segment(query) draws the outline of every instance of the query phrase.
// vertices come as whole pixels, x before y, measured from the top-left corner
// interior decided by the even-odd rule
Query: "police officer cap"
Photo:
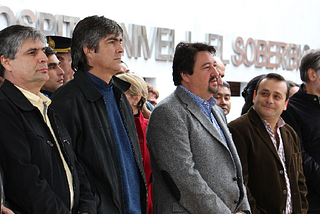
[[[47,36],[47,43],[49,44],[49,48],[50,47],[58,53],[66,53],[71,51],[71,38],[64,37],[58,36]]]

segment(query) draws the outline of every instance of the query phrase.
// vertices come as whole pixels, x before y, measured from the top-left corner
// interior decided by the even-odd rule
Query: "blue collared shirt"
[[[211,110],[212,110],[213,106],[215,106],[217,102],[215,98],[211,96],[209,100],[205,100],[199,97],[191,92],[183,86],[181,85],[178,86],[181,87],[196,103],[200,108],[207,116],[209,119],[215,126],[226,143],[227,145],[227,141],[223,132],[219,124],[215,118]]]

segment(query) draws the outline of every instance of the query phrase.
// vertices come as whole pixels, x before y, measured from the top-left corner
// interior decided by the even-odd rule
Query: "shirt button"
[[[280,170],[279,173],[282,174],[285,172],[282,170]]]
[[[283,194],[287,194],[287,191],[285,190],[283,190]]]
[[[234,203],[238,203],[239,201],[238,200],[234,200]]]
[[[234,176],[233,181],[237,181],[237,177],[235,177]]]

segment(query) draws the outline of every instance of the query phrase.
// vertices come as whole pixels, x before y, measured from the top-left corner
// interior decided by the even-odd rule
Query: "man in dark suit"
[[[214,55],[215,51],[214,47],[199,43],[179,43],[176,48],[173,64],[173,77],[174,83],[177,87],[175,91],[156,106],[149,121],[147,132],[147,141],[150,153],[153,175],[154,213],[197,213],[201,214],[214,213],[250,213],[249,205],[243,180],[240,160],[226,124],[226,119],[222,109],[215,105],[217,101],[211,96],[218,91],[218,80],[219,74],[215,67]]]
[[[287,110],[283,112],[282,116],[286,122],[295,130],[299,137],[303,162],[303,166],[304,174],[306,178],[306,182],[308,189],[307,199],[309,203],[309,207],[308,214],[316,214],[320,213],[320,127],[320,84],[320,49],[312,49],[307,51],[301,60],[299,69],[302,82],[298,91],[290,97]]]
[[[231,133],[239,154],[242,163],[244,179],[252,212],[253,214],[266,213],[279,214],[306,213],[308,206],[306,198],[307,190],[303,173],[299,139],[297,135],[292,128],[283,121],[280,115],[286,108],[288,101],[289,93],[286,81],[280,74],[270,73],[261,79],[257,84],[253,98],[254,105],[246,114],[228,124]]]
[[[52,101],[40,92],[41,87],[49,79],[47,63],[48,59],[44,52],[46,40],[44,35],[39,31],[33,28],[19,25],[14,25],[4,29],[0,33],[0,73],[4,74],[5,80],[0,89],[0,116],[1,120],[0,127],[0,165],[3,170],[4,188],[9,206],[15,213],[32,214],[63,214],[96,213],[96,205],[88,181],[82,168],[78,162],[72,149],[72,142],[70,136],[60,120],[49,106]]]
[[[140,148],[139,140],[136,129],[132,108],[124,93],[130,87],[130,83],[124,81],[114,76],[121,69],[121,56],[124,51],[122,44],[123,31],[119,24],[114,21],[103,16],[90,16],[79,21],[74,30],[71,44],[72,66],[75,71],[74,79],[61,87],[52,95],[52,107],[61,118],[73,140],[73,148],[89,179],[97,204],[98,214],[110,213],[115,214],[147,214],[147,189]]]

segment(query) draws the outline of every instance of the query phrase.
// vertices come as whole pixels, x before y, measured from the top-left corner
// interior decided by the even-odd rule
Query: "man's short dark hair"
[[[223,85],[221,86],[228,88],[231,92],[230,88],[230,84],[226,81],[223,81]]]
[[[54,54],[58,53],[55,51],[50,47],[45,47],[45,53],[47,57],[48,57],[53,54]]]
[[[78,22],[73,32],[71,43],[72,68],[76,72],[78,69],[86,71],[90,70],[92,67],[88,63],[86,55],[83,51],[83,47],[94,48],[96,54],[99,50],[99,44],[100,40],[106,37],[111,34],[115,34],[116,37],[123,35],[123,31],[121,27],[114,21],[103,16],[90,16]]]
[[[290,80],[287,80],[288,86],[289,88],[294,87],[298,87],[301,86],[297,83]]]
[[[38,30],[32,27],[25,26],[19,25],[12,25],[0,31],[0,56],[4,56],[6,58],[13,59],[11,60],[15,59],[16,54],[21,48],[23,42],[28,39],[32,39],[34,41],[38,40],[42,42],[44,44],[46,44],[46,38],[44,34]],[[5,68],[3,67],[1,63],[0,64],[0,76],[3,76]]]
[[[315,71],[317,72],[320,68],[319,62],[320,58],[320,49],[310,49],[304,54],[301,60],[299,69],[300,71],[300,77],[303,82],[308,83],[310,80],[308,76],[308,70],[311,68]]]
[[[260,79],[257,83],[255,89],[256,93],[257,92],[260,84],[264,79],[272,79],[277,81],[282,82],[282,81],[286,83],[287,88],[286,97],[286,101],[289,97],[289,89],[288,84],[284,77],[279,74],[275,73],[270,73],[266,75],[261,78]]]
[[[196,60],[196,56],[198,52],[203,51],[207,51],[212,54],[214,55],[216,51],[214,47],[203,43],[190,43],[180,42],[176,47],[173,62],[173,74],[172,72],[174,84],[176,86],[181,85],[182,77],[181,78],[181,73],[187,73],[191,75],[193,74],[194,65]]]

